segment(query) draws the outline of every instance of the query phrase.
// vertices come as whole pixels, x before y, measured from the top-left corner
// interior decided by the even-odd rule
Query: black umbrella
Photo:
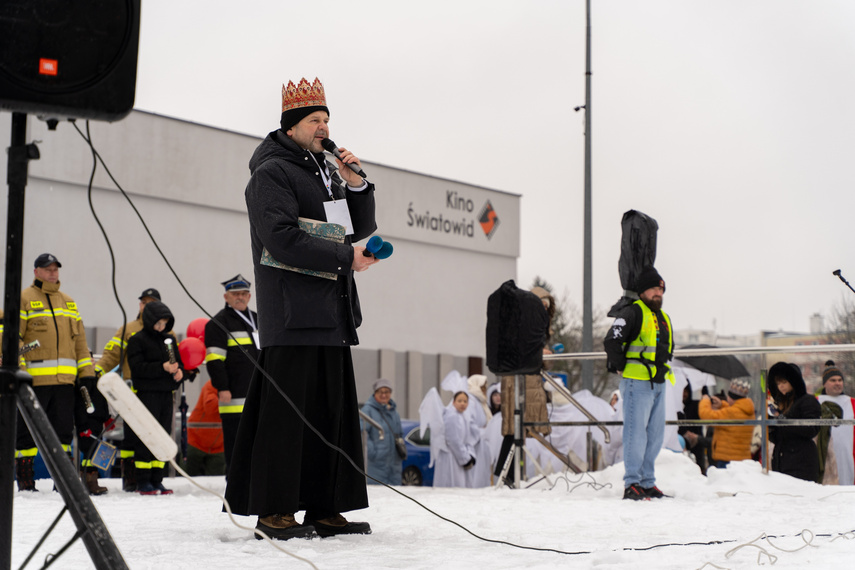
[[[732,379],[751,375],[740,361],[734,355],[705,355],[703,356],[677,356],[676,358],[688,364],[698,370],[726,379]],[[714,346],[703,344],[682,346],[681,348],[686,349],[718,348]]]

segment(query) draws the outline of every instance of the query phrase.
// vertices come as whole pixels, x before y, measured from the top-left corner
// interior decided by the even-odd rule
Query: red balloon
[[[189,338],[196,338],[202,341],[203,345],[205,340],[205,327],[209,320],[206,318],[197,318],[190,322],[187,328],[186,335]]]
[[[183,365],[186,370],[193,370],[203,363],[206,353],[206,348],[204,343],[199,338],[189,337],[182,340],[179,344],[179,351]]]

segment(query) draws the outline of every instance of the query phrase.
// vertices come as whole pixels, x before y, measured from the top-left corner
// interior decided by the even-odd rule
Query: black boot
[[[138,486],[136,478],[136,474],[135,461],[133,457],[121,459],[122,485],[123,491],[130,492],[135,492],[138,490]]]
[[[173,491],[165,487],[162,482],[163,478],[163,468],[159,467],[153,467],[151,470],[151,483],[153,488],[158,491],[159,494],[164,495],[169,495],[173,494]]]
[[[141,469],[136,470],[137,484],[137,492],[143,495],[158,495],[158,490],[152,485],[151,478],[151,469]]]
[[[16,459],[16,473],[18,489],[20,491],[37,491],[34,480],[34,458],[30,457],[21,457]]]
[[[340,514],[336,514],[325,516],[320,518],[308,511],[304,518],[303,525],[307,527],[313,527],[319,536],[323,538],[344,534],[372,534],[370,524],[366,522],[352,522],[348,521]]]

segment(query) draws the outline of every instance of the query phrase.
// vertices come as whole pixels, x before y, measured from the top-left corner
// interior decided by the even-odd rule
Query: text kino
[[[474,202],[470,199],[466,199],[461,196],[458,196],[457,191],[446,191],[446,206],[448,209],[461,210],[471,213],[474,209]]]

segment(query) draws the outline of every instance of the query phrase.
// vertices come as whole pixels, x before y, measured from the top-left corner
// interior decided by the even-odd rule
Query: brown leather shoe
[[[311,538],[315,533],[315,528],[310,525],[297,523],[293,514],[274,514],[258,518],[256,529],[261,530],[271,538],[279,540],[287,540],[293,538]],[[260,534],[255,534],[256,539],[260,540],[263,538]]]
[[[307,516],[304,520],[304,525],[312,525],[315,529],[319,536],[323,538],[343,534],[372,534],[371,526],[366,522],[349,522],[340,514],[336,514],[331,516],[315,520],[311,519]]]
[[[85,474],[85,481],[87,489],[90,495],[102,495],[107,493],[108,489],[99,485],[99,477],[97,471],[87,471]]]

